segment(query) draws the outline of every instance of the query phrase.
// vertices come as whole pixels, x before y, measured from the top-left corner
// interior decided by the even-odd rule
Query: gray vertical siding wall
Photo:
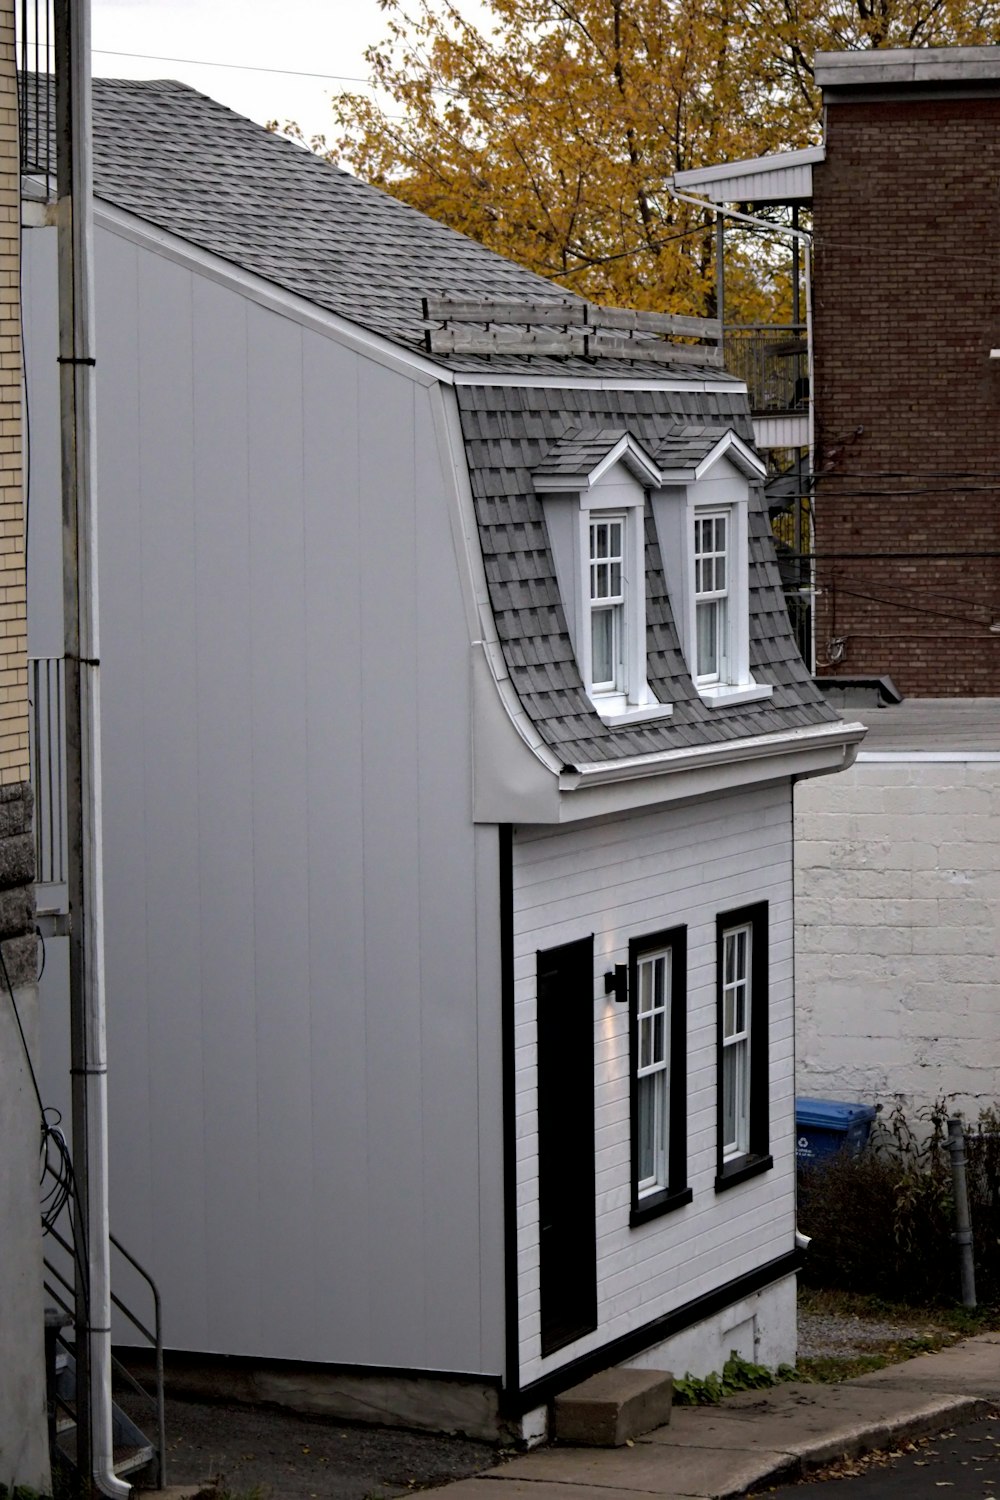
[[[436,393],[166,257],[103,230],[97,240],[100,504],[108,984],[113,1226],[162,1280],[171,1347],[311,1360],[499,1373],[502,1349],[499,907],[497,833],[471,824],[469,644],[431,408]],[[35,273],[29,317],[31,360],[49,359],[51,282]],[[51,598],[39,589],[32,649],[51,650]],[[36,434],[47,422],[53,387],[39,376],[31,387]],[[47,230],[27,235],[29,254],[48,256]],[[54,503],[36,469],[35,511]],[[50,519],[39,518],[38,547],[54,545]]]

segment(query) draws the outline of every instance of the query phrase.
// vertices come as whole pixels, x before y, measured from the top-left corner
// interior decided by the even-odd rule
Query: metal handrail
[[[145,1281],[153,1296],[155,1333],[152,1341],[155,1353],[156,1389],[156,1403],[158,1434],[158,1489],[166,1488],[166,1445],[165,1422],[164,1367],[162,1327],[162,1306],[158,1287],[148,1272],[113,1234],[109,1232],[110,1243],[128,1262]],[[140,1329],[145,1332],[131,1313],[113,1295],[113,1300]],[[144,1335],[150,1340],[147,1331]]]
[[[116,1374],[122,1377],[137,1394],[155,1406],[157,1425],[157,1489],[166,1489],[166,1449],[164,1359],[162,1330],[161,1299],[157,1286],[148,1272],[113,1234],[109,1234],[110,1243],[129,1263],[147,1284],[152,1294],[154,1309],[154,1331],[150,1331],[136,1314],[113,1291],[110,1299],[155,1350],[155,1395],[151,1396],[119,1359],[112,1354],[112,1366]],[[44,1262],[46,1269],[72,1297],[74,1291],[73,1285],[57,1267],[46,1257]],[[48,1232],[67,1254],[73,1257],[73,1246],[51,1225]],[[44,1288],[61,1308],[72,1316],[72,1308],[47,1281]]]

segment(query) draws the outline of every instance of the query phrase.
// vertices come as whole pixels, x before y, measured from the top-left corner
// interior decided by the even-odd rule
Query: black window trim
[[[769,1025],[769,903],[765,900],[717,914],[716,922],[716,1027],[717,1159],[716,1192],[724,1191],[771,1169],[774,1161],[769,1151],[770,1050]],[[738,1157],[723,1161],[723,1025],[722,1002],[723,978],[723,939],[726,932],[743,925],[751,927],[750,1085],[749,1150]]]
[[[629,943],[628,975],[629,1013],[630,1124],[630,1227],[636,1227],[691,1202],[693,1194],[687,1179],[687,926],[680,925],[633,937]],[[659,1191],[638,1196],[638,1035],[637,1018],[638,996],[638,960],[647,954],[665,949],[671,950],[670,1033],[667,1186]]]

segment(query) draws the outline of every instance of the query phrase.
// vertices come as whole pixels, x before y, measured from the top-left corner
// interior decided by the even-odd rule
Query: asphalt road
[[[1000,1412],[921,1442],[895,1459],[877,1455],[827,1471],[812,1480],[766,1491],[766,1495],[797,1500],[820,1494],[824,1500],[946,1500],[987,1500],[993,1496],[1000,1500]]]

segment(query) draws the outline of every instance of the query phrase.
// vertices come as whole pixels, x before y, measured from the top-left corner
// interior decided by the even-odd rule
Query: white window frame
[[[638,1199],[663,1191],[669,1186],[669,1137],[673,953],[670,946],[639,955],[636,961],[637,994],[636,999],[637,1052],[636,1063],[637,1097],[637,1155],[640,1162],[643,1154],[642,1115],[638,1100],[643,1080],[653,1079],[652,1149],[654,1170],[645,1177],[637,1177],[636,1187]],[[648,994],[652,1004],[643,1010],[644,974],[649,976]],[[656,1045],[657,1019],[659,1023],[660,1046]]]
[[[695,614],[694,643],[695,658],[694,669],[695,683],[701,689],[728,682],[730,653],[730,589],[732,569],[731,535],[733,518],[731,508],[712,510],[698,508],[694,516],[694,549],[693,554]],[[704,670],[701,655],[702,637],[699,612],[710,609],[714,641],[714,669]],[[705,528],[711,528],[713,545],[707,548],[703,545]],[[720,549],[718,535],[721,527],[723,541]]]
[[[652,507],[674,618],[693,684],[704,704],[720,706],[770,699],[773,685],[755,681],[749,667],[749,480],[764,473],[763,465],[753,452],[730,430],[701,462],[689,469],[663,470],[663,486],[652,494]],[[698,666],[696,552],[698,521],[711,517],[725,518],[727,534],[727,584],[720,673],[699,673]]]
[[[588,519],[587,536],[591,663],[590,693],[592,697],[602,696],[627,698],[628,671],[627,569],[628,517],[625,513],[590,511]],[[607,615],[611,621],[610,676],[597,681],[594,669],[594,624],[597,615]],[[603,554],[595,549],[595,534],[602,530],[607,531],[607,549]],[[612,590],[614,568],[618,571],[618,590]],[[611,538],[616,527],[619,534],[618,546],[614,548]],[[606,575],[607,592],[601,592],[602,573]]]
[[[724,1163],[747,1155],[750,1148],[750,1115],[752,1026],[753,926],[747,921],[722,932],[722,956],[720,1041],[722,1050],[720,1080],[724,1101],[727,1093],[727,1079],[733,1074],[734,1126],[729,1139],[723,1131],[722,1158]],[[742,1025],[738,1024],[740,1004],[742,1004]],[[725,1122],[725,1102],[719,1117]],[[741,963],[740,938],[744,938]]]

